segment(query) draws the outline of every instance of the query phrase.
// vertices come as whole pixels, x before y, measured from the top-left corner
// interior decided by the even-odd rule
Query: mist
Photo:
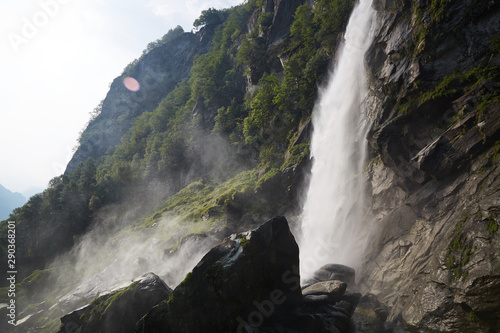
[[[19,314],[20,328],[33,326],[33,321],[42,318],[47,322],[58,322],[61,317],[88,304],[95,298],[127,286],[143,275],[150,272],[156,274],[172,289],[177,286],[209,250],[234,230],[228,230],[224,218],[212,217],[210,221],[183,221],[171,211],[163,212],[164,200],[179,190],[169,179],[154,179],[144,177],[144,182],[122,190],[128,192],[121,195],[122,200],[114,204],[109,204],[99,209],[92,219],[89,230],[75,240],[71,249],[65,253],[60,255],[47,266],[48,275],[43,284],[37,284],[33,295],[27,295],[26,305],[39,304]],[[181,182],[177,184],[182,188],[193,182],[200,181],[205,184],[219,184],[246,168],[231,151],[231,145],[217,133],[211,133],[200,127],[194,126],[191,135],[188,157],[190,162],[182,173]],[[243,229],[248,226],[238,225]]]

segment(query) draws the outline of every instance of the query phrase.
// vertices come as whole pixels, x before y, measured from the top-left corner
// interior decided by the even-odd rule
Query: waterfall
[[[371,0],[360,0],[353,11],[346,29],[345,41],[340,50],[337,64],[325,89],[320,92],[320,97],[313,112],[313,133],[311,145],[311,155],[313,159],[312,173],[305,203],[301,228],[302,234],[300,240],[301,260],[301,274],[303,278],[311,277],[313,272],[324,264],[331,263],[345,264],[355,268],[359,266],[370,232],[370,220],[365,213],[365,192],[363,170],[366,157],[366,137],[369,125],[364,105],[367,90],[366,73],[364,65],[364,56],[372,41],[372,23],[375,12],[371,7]]]

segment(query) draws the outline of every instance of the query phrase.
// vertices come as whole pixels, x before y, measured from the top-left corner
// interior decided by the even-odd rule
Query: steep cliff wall
[[[500,313],[500,239],[497,231],[500,219],[500,170],[499,166],[500,134],[500,58],[498,45],[500,25],[500,3],[493,1],[430,1],[376,0],[374,6],[378,12],[379,28],[371,50],[367,57],[374,105],[373,122],[370,138],[373,158],[369,165],[373,212],[378,231],[372,242],[365,260],[363,286],[380,297],[390,308],[389,320],[399,319],[410,331],[427,332],[498,332]]]

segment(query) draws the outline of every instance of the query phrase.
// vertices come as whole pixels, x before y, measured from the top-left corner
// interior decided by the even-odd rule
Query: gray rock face
[[[497,98],[500,84],[499,74],[473,74],[476,66],[498,68],[500,58],[489,42],[500,28],[500,7],[499,3],[468,0],[449,2],[442,17],[427,1],[375,1],[379,24],[374,43],[367,57],[370,70],[371,99],[375,101],[372,115],[374,120],[369,139],[375,158],[371,163],[370,174],[373,212],[378,228],[369,246],[359,285],[362,291],[370,291],[389,307],[388,320],[396,331],[404,328],[417,332],[489,332],[498,330],[500,269],[500,243],[498,232],[500,205],[500,173],[498,161],[500,130],[500,105]],[[465,73],[472,73],[473,79],[467,81]],[[426,90],[429,96],[420,96]],[[402,105],[409,107],[402,111]]]
[[[90,304],[67,315],[61,318],[61,327],[59,332],[63,333],[68,332],[80,333],[87,332],[125,333],[134,331],[135,323],[143,316],[154,306],[169,296],[172,291],[159,277],[151,273],[146,274],[126,288],[96,298]]]
[[[299,6],[306,2],[303,0],[267,0],[267,8],[274,11],[272,24],[271,26],[271,30],[269,34],[271,41],[275,41],[284,38],[289,32],[290,27],[293,21],[295,12],[298,6]]]

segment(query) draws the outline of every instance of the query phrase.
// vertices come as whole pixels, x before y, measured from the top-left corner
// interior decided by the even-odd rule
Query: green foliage
[[[329,60],[333,55],[340,35],[345,28],[349,14],[352,9],[354,2],[349,0],[323,1],[316,1],[314,11],[306,4],[299,6],[295,14],[295,20],[291,28],[290,44],[288,50],[291,55],[285,63],[284,68],[285,76],[274,100],[275,104],[284,112],[284,119],[289,129],[293,128],[303,119],[309,117],[317,95],[317,87],[327,72]]]
[[[237,195],[246,193],[253,192],[255,185],[257,181],[257,172],[253,170],[245,171],[239,174],[218,186],[214,190],[212,196],[215,203],[220,204],[227,204],[231,202]]]
[[[258,75],[253,79],[257,80],[260,79],[259,74],[266,65],[266,60],[267,46],[265,42],[264,38],[258,36],[256,30],[250,34],[246,35],[242,40],[241,45],[235,57],[236,60],[236,64],[244,66],[245,70],[245,74]]]
[[[156,48],[161,46],[167,43],[183,33],[185,32],[182,27],[178,25],[175,29],[170,29],[163,37],[156,40],[157,41],[150,42],[144,50],[141,56],[133,61],[127,65],[123,71],[122,76],[124,77],[132,75],[138,65],[148,53]]]
[[[473,311],[472,310],[469,314],[469,319],[471,322],[475,322],[479,321],[479,319],[475,312]]]
[[[234,41],[240,37],[251,14],[254,8],[253,2],[250,2],[233,8],[224,14],[224,19],[217,28],[210,52],[202,55],[195,59],[191,73],[190,83],[192,92],[192,99],[195,100],[202,98],[205,104],[209,103],[214,99],[222,99],[223,104],[229,104],[232,99],[239,94],[238,87],[240,84],[241,76],[237,75],[233,67],[233,56],[234,51],[231,47]]]
[[[430,49],[434,46],[439,37],[442,33],[443,29],[441,25],[448,17],[449,7],[452,2],[451,0],[432,0],[424,6],[418,1],[413,1],[413,6],[414,10],[413,14],[415,25],[412,32],[413,42],[409,49],[413,48],[413,53],[415,57],[417,57],[422,54],[425,49]]]
[[[163,205],[163,208],[159,215],[155,214],[155,216],[159,217],[166,212],[170,212],[172,215],[180,217],[183,220],[190,221],[200,221],[202,217],[202,213],[209,208],[209,204],[205,200],[209,194],[213,189],[211,186],[203,184],[201,181],[197,181],[190,184],[186,187],[167,199]]]
[[[351,12],[353,8],[354,2],[350,0],[318,0],[315,5],[314,12],[314,22],[317,27],[316,39],[320,41],[322,46],[323,46],[328,54],[332,55],[335,51],[337,43],[337,40],[344,30]]]
[[[283,159],[283,155],[277,151],[276,147],[271,144],[266,145],[262,146],[259,156],[260,160],[260,164],[259,167],[262,168],[274,168],[279,167],[282,163]]]
[[[500,139],[498,142],[497,140],[491,149],[492,155],[490,160],[492,165],[496,166],[498,162],[500,159]]]
[[[447,18],[446,11],[448,6],[451,2],[451,0],[432,0],[430,7],[430,11],[432,19],[437,22],[439,22],[446,18]]]
[[[157,211],[149,218],[145,222],[145,226],[149,227],[160,220],[163,217],[167,216],[178,217],[180,222],[199,222],[206,221],[212,223],[216,223],[224,212],[226,205],[230,204],[236,196],[248,193],[253,192],[257,179],[257,173],[253,170],[243,172],[218,185],[214,184],[206,184],[201,181],[197,181],[190,184],[181,190],[169,197],[159,206],[163,207]]]
[[[179,284],[182,286],[188,284],[189,284],[192,279],[192,272],[188,272],[184,280]],[[173,301],[173,294],[172,292],[169,296],[169,302],[170,302],[172,298]]]
[[[497,32],[493,34],[490,39],[490,43],[491,49],[493,53],[497,53],[500,52],[500,32]]]
[[[261,31],[261,32],[266,33],[269,27],[271,26],[273,18],[274,13],[272,12],[269,12],[265,13],[261,13],[258,20],[258,24]]]
[[[251,99],[249,104],[250,108],[249,116],[244,121],[244,126],[243,133],[245,137],[245,142],[250,145],[260,140],[262,142],[264,134],[263,129],[268,127],[271,121],[276,113],[274,112],[275,107],[273,99],[275,95],[275,92],[279,84],[279,81],[275,74],[268,75],[266,72],[259,82],[259,86],[253,98]]]
[[[160,38],[155,41],[151,42],[147,45],[147,47],[143,52],[143,54],[146,54],[152,50],[162,45],[163,45],[172,40],[178,36],[184,33],[184,32],[183,28],[179,25],[178,25],[173,29],[169,29],[169,31],[161,38]]]
[[[425,92],[410,100],[399,101],[396,107],[399,114],[406,114],[417,109],[425,103],[429,101],[434,101],[440,99],[448,99],[450,100],[457,97],[468,89],[473,88],[486,81],[492,79],[497,78],[499,74],[498,67],[483,67],[479,66],[467,72],[461,73],[454,73],[445,77],[440,81],[436,83],[433,87],[429,87]],[[483,108],[489,103],[495,100],[498,96],[498,92],[484,95],[484,103]]]
[[[272,168],[269,170],[260,177],[256,185],[256,189],[260,188],[261,186],[270,180],[275,178],[281,174],[281,171],[277,168]]]
[[[218,10],[214,8],[210,8],[206,10],[203,10],[199,18],[194,21],[193,25],[196,29],[202,26],[211,25],[217,25],[222,23],[225,19],[226,14],[225,11]]]
[[[468,277],[468,272],[464,268],[468,263],[470,259],[473,249],[470,241],[468,241],[466,234],[462,230],[467,219],[465,216],[457,225],[457,229],[459,232],[451,241],[448,247],[445,259],[445,264],[448,270],[452,271],[452,279],[464,279]]]
[[[246,245],[248,245],[249,241],[246,237],[246,235],[242,235],[241,237],[240,244],[243,249]]]
[[[295,166],[299,164],[303,161],[303,159],[308,157],[310,153],[309,149],[310,147],[310,143],[304,143],[293,146],[289,151],[289,155],[288,157],[281,167],[281,171],[288,167],[293,166]]]
[[[243,121],[244,117],[247,113],[243,105],[239,103],[233,98],[230,105],[226,107],[222,107],[218,109],[214,127],[212,131],[215,133],[222,134],[228,136],[236,130],[234,129],[238,129],[239,124]]]
[[[490,235],[492,236],[498,231],[499,225],[498,221],[497,220],[497,214],[495,213],[491,213],[488,215],[487,222],[487,227],[486,227]]]
[[[303,46],[309,50],[314,47],[315,40],[314,37],[314,33],[313,14],[311,9],[308,4],[303,4],[297,8],[294,17],[294,22],[290,29],[291,37],[291,47],[293,48]]]

